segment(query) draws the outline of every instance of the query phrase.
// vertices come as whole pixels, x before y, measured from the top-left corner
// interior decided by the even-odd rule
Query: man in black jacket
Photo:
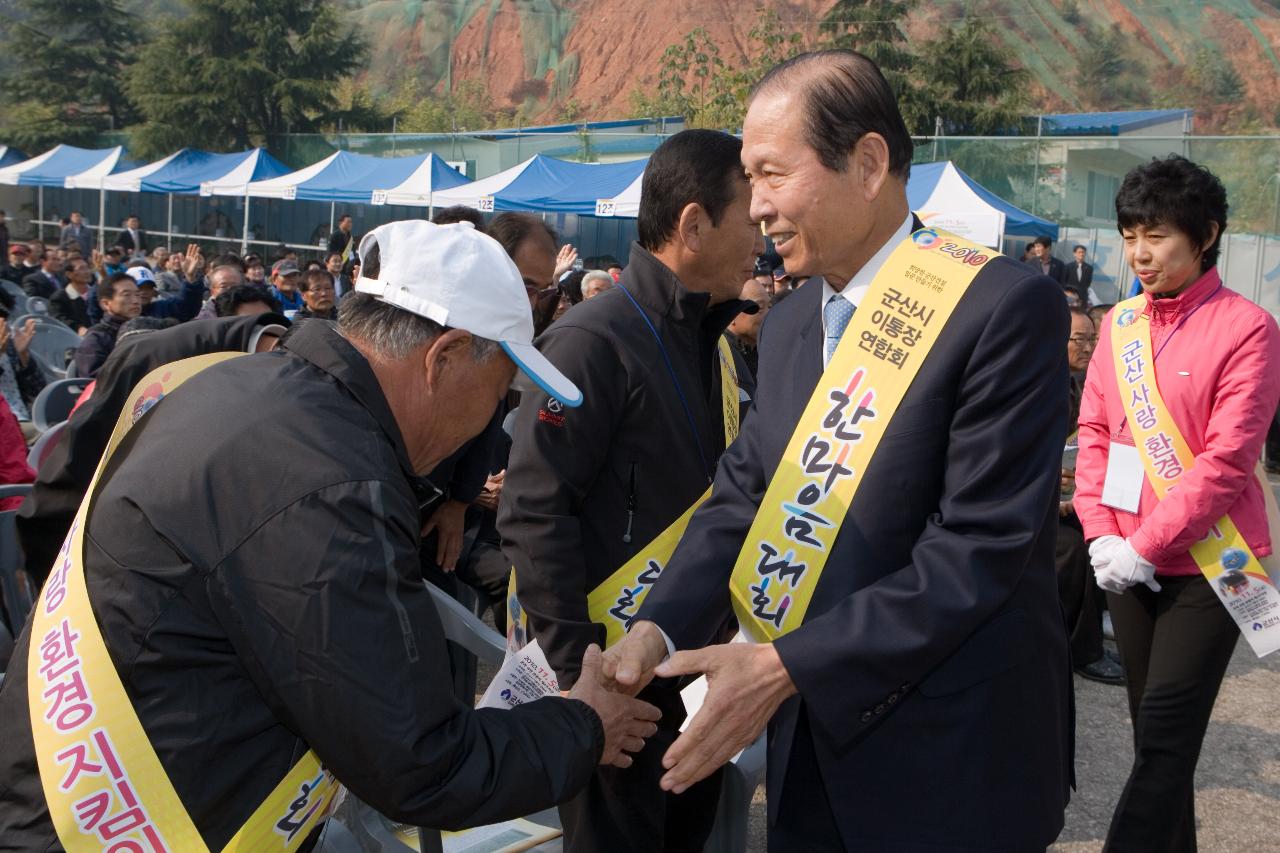
[[[136,281],[127,273],[117,273],[110,276],[96,288],[99,305],[103,313],[102,320],[88,329],[75,353],[77,375],[84,377],[94,377],[114,348],[122,324],[140,315],[141,308]]]
[[[872,61],[850,50],[804,54],[771,70],[753,91],[744,125],[743,163],[753,187],[752,214],[763,222],[790,273],[811,278],[770,313],[762,331],[757,395],[741,435],[721,460],[712,495],[696,514],[625,639],[606,652],[606,670],[628,685],[647,671],[661,678],[707,672],[710,687],[701,709],[667,755],[663,789],[681,792],[767,731],[770,850],[981,853],[1044,850],[1060,833],[1072,778],[1072,679],[1054,569],[1062,440],[1067,421],[1066,309],[1059,286],[1018,262],[957,243],[921,226],[908,207],[906,186],[913,146],[889,85]],[[894,369],[870,330],[926,305],[937,288],[963,288],[967,269],[973,276],[928,353],[914,352],[919,367],[891,416],[871,393]],[[741,554],[747,626],[789,627],[771,642],[713,645],[718,625],[732,613],[730,579]],[[874,417],[884,431],[872,458],[836,468],[865,433],[849,427]],[[751,532],[769,485],[781,475],[805,484],[795,499],[770,494],[765,524]],[[813,519],[829,524],[820,564],[806,546]],[[844,506],[831,483],[841,477],[858,488]],[[856,411],[838,387],[862,382]],[[801,415],[813,398],[823,403],[817,425]],[[853,375],[823,376],[837,360]],[[957,255],[982,260],[977,270]]]
[[[101,457],[125,401],[139,381],[158,366],[185,358],[220,351],[252,352],[273,349],[289,322],[278,313],[188,323],[165,330],[125,337],[112,352],[99,371],[93,394],[77,407],[40,470],[31,495],[22,503],[16,522],[27,571],[36,588],[42,586]]]
[[[330,234],[327,249],[328,254],[338,253],[345,263],[355,249],[355,237],[352,231],[353,223],[351,215],[343,213],[338,219],[336,230]]]
[[[1031,246],[1032,256],[1026,263],[1042,274],[1061,284],[1065,282],[1065,268],[1063,262],[1052,255],[1052,239],[1046,236],[1039,236]],[[1087,299],[1087,291],[1083,298]]]
[[[517,593],[530,627],[564,689],[580,678],[578,661],[589,644],[605,642],[606,628],[588,611],[588,594],[676,520],[704,493],[726,441],[717,345],[727,325],[746,305],[737,298],[763,246],[763,237],[748,213],[750,191],[739,164],[740,141],[724,133],[691,129],[673,136],[655,151],[645,171],[638,237],[620,286],[573,307],[538,339],[539,350],[558,361],[591,402],[579,410],[548,394],[524,395],[517,417],[498,523],[504,546],[515,567]],[[583,795],[561,808],[567,851],[701,851],[714,816],[719,785],[702,786],[695,794],[675,799],[657,789],[662,752],[674,739],[684,712],[676,691],[654,688],[644,696],[664,709],[660,730],[629,770],[601,770]]]
[[[1090,296],[1090,290],[1093,274],[1093,265],[1085,261],[1087,250],[1083,245],[1076,245],[1073,249],[1073,262],[1065,266],[1063,285],[1074,289],[1081,298],[1082,307],[1088,307],[1091,301]]]
[[[125,226],[116,237],[114,244],[120,246],[124,251],[126,257],[136,257],[145,256],[147,248],[146,233],[142,231],[139,216],[130,214],[125,221]]]
[[[49,315],[83,336],[92,325],[87,308],[86,297],[93,279],[93,272],[88,262],[80,258],[76,258],[68,262],[66,270],[67,285],[49,297]]]
[[[447,687],[441,625],[429,593],[417,575],[418,476],[482,427],[515,375],[514,359],[559,394],[577,391],[532,347],[532,324],[519,279],[497,244],[481,245],[428,223],[399,221],[366,238],[364,290],[344,303],[341,329],[308,320],[275,352],[237,358],[205,369],[145,410],[114,456],[87,515],[83,565],[89,598],[117,671],[162,768],[207,847],[221,850],[308,748],[347,790],[394,820],[443,829],[494,822],[548,807],[576,793],[601,760],[623,764],[651,729],[658,710],[603,690],[593,677],[571,692],[506,710],[474,710],[455,699]],[[0,694],[0,840],[16,849],[50,849],[57,843],[40,777],[29,721],[44,705],[28,703],[28,678],[44,677],[31,666],[11,668]],[[28,661],[31,621],[15,648],[14,661]],[[413,311],[448,312],[448,328]],[[598,667],[599,649],[593,649],[583,667]],[[466,294],[448,286],[467,281]]]
[[[40,261],[41,265],[39,269],[28,274],[23,278],[21,285],[28,296],[40,297],[47,299],[51,297],[66,284],[61,277],[63,270],[63,262],[58,252],[54,251],[46,251]]]

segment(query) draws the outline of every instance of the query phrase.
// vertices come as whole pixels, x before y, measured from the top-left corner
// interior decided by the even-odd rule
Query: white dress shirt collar
[[[838,294],[857,307],[888,258],[901,242],[909,238],[914,220],[912,212],[908,212],[906,218],[894,233],[847,283],[842,290],[837,292],[824,278],[821,283],[822,295],[819,307],[819,316],[826,336],[824,309],[831,297]]]
[[[84,296],[80,292],[75,289],[74,285],[68,284],[64,289],[68,296],[72,299],[84,299]]]

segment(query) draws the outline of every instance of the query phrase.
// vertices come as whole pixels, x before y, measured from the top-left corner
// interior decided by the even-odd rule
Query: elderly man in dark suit
[[[1065,268],[1063,262],[1052,255],[1052,240],[1046,236],[1040,236],[1031,244],[1030,248],[1032,255],[1026,262],[1031,267],[1057,282],[1064,283],[1065,275]]]
[[[790,272],[810,280],[769,314],[761,334],[757,394],[740,436],[720,460],[711,497],[696,514],[625,638],[607,652],[604,674],[631,690],[650,678],[706,672],[710,686],[702,708],[664,758],[663,789],[681,792],[768,730],[769,848],[775,851],[1043,851],[1060,832],[1072,777],[1071,674],[1053,570],[1061,439],[1067,420],[1066,308],[1058,284],[1001,255],[987,261],[972,279],[887,423],[887,427],[857,486],[800,623],[770,642],[707,645],[731,614],[730,576],[745,541],[755,569],[752,523],[811,395],[845,377],[821,376],[854,312],[879,312],[883,304],[860,304],[879,275],[923,300],[930,278],[885,270],[888,257],[921,226],[908,207],[905,188],[913,147],[891,91],[873,62],[850,50],[805,54],[776,67],[755,87],[744,126],[743,163],[753,186],[752,217],[761,220]],[[914,242],[945,250],[947,236],[924,230]]]

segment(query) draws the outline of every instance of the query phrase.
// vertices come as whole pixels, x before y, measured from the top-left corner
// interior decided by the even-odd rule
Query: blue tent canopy
[[[428,155],[424,154],[392,158],[385,158],[342,151],[325,169],[312,178],[297,185],[295,198],[303,200],[338,202],[368,203],[374,190],[398,185],[408,178],[423,162]]]
[[[979,209],[983,206],[1004,215],[1004,234],[1011,236],[1046,236],[1056,240],[1059,233],[1059,227],[1056,223],[1033,215],[992,193],[948,161],[912,165],[907,190],[909,207],[916,212],[933,208],[957,212]],[[963,198],[968,194],[972,194],[970,199]]]
[[[248,181],[271,178],[290,172],[289,168],[262,149],[252,149],[247,151],[228,154],[218,154],[192,149],[185,149],[164,167],[143,179],[140,186],[141,191],[180,194],[198,194],[203,183],[222,179],[238,170],[244,172]]]
[[[82,175],[108,174],[129,167],[122,159],[122,147],[104,149],[86,149],[65,145],[59,145],[44,154],[30,160],[18,163],[3,170],[4,174],[0,176],[0,183],[34,186],[64,187],[67,179]]]
[[[643,159],[613,164],[588,164],[565,161],[538,155],[512,182],[494,195],[494,207],[498,210],[529,210],[594,216],[597,200],[611,198],[619,194],[642,174],[647,161]]]
[[[21,152],[8,146],[0,146],[0,168],[6,167],[27,160],[27,156]]]

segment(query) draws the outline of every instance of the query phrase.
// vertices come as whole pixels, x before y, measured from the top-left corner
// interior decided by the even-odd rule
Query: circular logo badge
[[[919,248],[926,249],[932,248],[937,244],[939,239],[937,232],[932,229],[923,229],[912,234],[912,239]]]
[[[1118,326],[1122,327],[1126,327],[1133,324],[1137,318],[1136,312],[1132,309],[1126,308],[1119,313],[1116,321]]]
[[[563,408],[563,404],[556,398],[550,396],[545,408],[552,413],[560,413]]]
[[[1228,548],[1223,551],[1220,556],[1220,561],[1223,567],[1228,571],[1236,571],[1243,570],[1248,563],[1248,556],[1246,552],[1241,549],[1233,548]]]

